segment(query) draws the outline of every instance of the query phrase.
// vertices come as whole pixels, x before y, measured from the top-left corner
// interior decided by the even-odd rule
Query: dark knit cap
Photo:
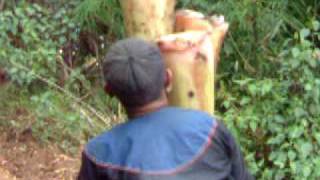
[[[110,48],[103,63],[103,70],[105,81],[112,90],[112,91],[120,100],[125,106],[140,106],[159,98],[161,91],[164,86],[165,69],[159,48],[155,44],[136,38],[131,38],[119,41]]]

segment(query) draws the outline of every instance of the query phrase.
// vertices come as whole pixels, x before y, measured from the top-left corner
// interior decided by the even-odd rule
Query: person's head
[[[105,88],[108,93],[117,97],[126,108],[133,108],[140,107],[146,105],[163,97],[165,86],[168,82],[170,78],[168,77],[159,48],[155,44],[136,38],[130,38],[128,39],[121,40],[111,46],[103,62],[103,72],[106,85]]]

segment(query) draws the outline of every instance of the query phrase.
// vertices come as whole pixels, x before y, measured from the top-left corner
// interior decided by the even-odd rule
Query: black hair
[[[163,60],[159,49],[155,44],[136,38],[128,38],[130,39],[121,40],[111,46],[103,62],[103,71],[105,82],[110,88],[112,92],[122,103],[125,107],[135,107],[144,105],[159,98],[164,87],[165,75],[165,69]]]

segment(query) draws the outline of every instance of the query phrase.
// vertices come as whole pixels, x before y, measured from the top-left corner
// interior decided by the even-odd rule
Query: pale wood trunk
[[[211,36],[213,47],[212,51],[213,50],[215,62],[215,70],[217,69],[220,58],[220,54],[222,43],[223,45],[224,38],[227,32],[229,27],[228,23],[224,21],[224,17],[222,16],[213,16],[209,18],[205,17],[202,13],[190,10],[179,10],[181,11],[177,11],[176,15],[175,24],[175,31],[178,32],[183,32],[193,30],[199,30],[212,32]]]
[[[148,40],[154,40],[158,38],[162,35],[169,34],[173,32],[174,22],[174,14],[175,0],[121,0],[121,5],[123,12],[125,23],[127,35],[130,37],[139,37]]]
[[[139,37],[148,40],[157,42],[162,52],[166,66],[172,70],[173,74],[173,86],[172,90],[168,95],[170,104],[176,106],[201,110],[205,111],[211,114],[214,114],[214,82],[215,70],[217,66],[219,58],[219,54],[224,37],[228,29],[228,25],[223,19],[214,17],[209,20],[202,14],[191,10],[185,10],[179,11],[174,15],[175,0],[122,0],[121,4],[123,11],[127,34],[130,37]]]
[[[174,34],[161,37],[158,41],[158,44],[162,52],[167,67],[171,69],[173,73],[173,85],[172,90],[168,95],[170,104],[176,106],[201,110],[205,111],[213,115],[214,109],[214,59],[212,49],[211,35],[210,32],[204,31],[189,31],[189,32]]]

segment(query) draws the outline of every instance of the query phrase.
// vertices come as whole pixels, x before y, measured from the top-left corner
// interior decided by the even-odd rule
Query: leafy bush
[[[255,175],[264,179],[316,179],[320,178],[320,174],[318,170],[320,167],[320,115],[319,111],[320,107],[320,75],[319,71],[320,65],[320,49],[316,47],[312,40],[320,41],[319,30],[319,21],[313,21],[313,31],[311,34],[311,29],[303,29],[294,38],[290,39],[283,45],[282,52],[276,59],[277,68],[273,69],[274,73],[273,77],[252,78],[243,76],[241,79],[234,79],[230,82],[221,82],[221,88],[218,93],[220,100],[220,110],[225,112],[222,115],[227,124],[238,138],[247,155],[246,159],[249,163],[250,168]]]
[[[89,29],[90,31],[94,31],[102,33],[106,33],[109,38],[114,39],[119,39],[124,37],[124,31],[125,31],[122,13],[120,6],[120,2],[117,0],[107,0],[109,1],[101,0],[83,0],[78,6],[75,10],[75,14],[77,15],[77,21],[80,22],[82,28]]]
[[[242,148],[251,171],[258,179],[319,179],[320,175],[318,171],[320,162],[319,155],[320,144],[319,140],[320,100],[320,78],[319,69],[320,61],[319,50],[316,46],[319,42],[319,20],[318,11],[320,4],[317,0],[282,1],[277,0],[265,1],[236,1],[230,0],[215,2],[196,0],[180,0],[178,6],[195,9],[209,14],[218,13],[225,15],[227,20],[231,23],[231,28],[223,50],[221,63],[219,69],[217,83],[219,87],[217,93],[217,113],[221,116],[237,138]]]
[[[224,80],[231,79],[235,76],[247,74],[263,77],[267,74],[272,75],[274,63],[270,62],[272,58],[281,52],[281,46],[286,39],[294,32],[304,28],[305,22],[314,17],[320,7],[320,3],[316,0],[300,0],[294,1],[278,0],[258,1],[240,0],[242,1],[227,0],[214,2],[198,0],[178,0],[178,8],[191,8],[209,14],[222,14],[226,16],[226,20],[231,23],[229,34],[226,40],[222,55],[222,60],[219,69],[219,74]]]
[[[3,105],[2,111],[6,111],[11,112],[11,109],[20,108],[26,108],[31,113],[30,120],[24,122],[10,121],[22,127],[26,124],[32,127],[33,134],[43,142],[60,142],[59,145],[65,150],[69,152],[80,143],[95,134],[105,129],[110,128],[112,123],[118,122],[118,115],[122,113],[118,102],[104,95],[103,89],[99,83],[99,88],[93,88],[94,82],[87,79],[82,66],[76,67],[71,70],[66,64],[62,50],[64,46],[72,41],[78,41],[80,29],[79,24],[74,22],[73,8],[73,4],[65,4],[56,9],[52,9],[36,4],[21,2],[14,8],[9,8],[0,13],[0,66],[8,72],[12,82],[9,88],[4,92],[7,96],[1,97],[1,106]],[[64,82],[64,86],[60,86],[59,82],[64,70],[68,70],[68,79]],[[83,61],[87,57],[80,57],[75,61]],[[81,54],[75,49],[71,49],[72,53]],[[10,90],[14,95],[19,97],[14,98],[9,94]],[[21,92],[24,92],[20,98]]]
[[[28,5],[21,3],[13,10],[6,10],[0,14],[0,53],[1,65],[6,67],[12,79],[20,85],[30,85],[39,76],[43,77],[53,83],[57,82],[58,62],[63,58],[58,58],[59,54],[59,47],[65,44],[68,38],[76,38],[77,36],[75,24],[71,22],[66,10],[62,9],[54,13],[51,13],[46,9],[36,4]],[[21,70],[22,67],[26,70]]]
[[[178,0],[177,8],[187,7],[210,14],[217,13],[224,14],[231,24],[231,28],[224,47],[218,74],[217,111],[237,138],[242,148],[251,171],[258,179],[319,179],[320,158],[320,76],[319,72],[320,56],[319,44],[320,40],[319,27],[319,12],[320,2],[316,0],[302,0],[292,1],[280,0],[258,1],[240,1],[228,0],[215,2],[199,0]],[[104,96],[102,88],[93,87],[92,82],[88,81],[80,69],[73,70],[65,87],[57,86],[59,71],[58,64],[62,57],[59,51],[66,41],[76,39],[81,28],[106,34],[109,39],[114,40],[124,37],[124,29],[119,2],[115,0],[82,0],[73,15],[71,8],[60,7],[54,11],[35,4],[31,5],[23,3],[13,10],[6,10],[0,13],[0,30],[0,65],[6,67],[14,81],[21,85],[35,85],[37,91],[27,92],[32,94],[30,109],[35,112],[36,120],[33,125],[33,132],[44,141],[60,141],[62,146],[68,148],[79,143],[79,137],[86,139],[90,136],[119,122],[117,119],[122,113],[118,103],[108,97]],[[50,85],[44,88],[38,82],[39,77]],[[72,20],[76,15],[77,24]],[[82,87],[85,92],[78,93]],[[81,88],[71,88],[75,86],[81,86]],[[81,83],[76,83],[80,79]]]

